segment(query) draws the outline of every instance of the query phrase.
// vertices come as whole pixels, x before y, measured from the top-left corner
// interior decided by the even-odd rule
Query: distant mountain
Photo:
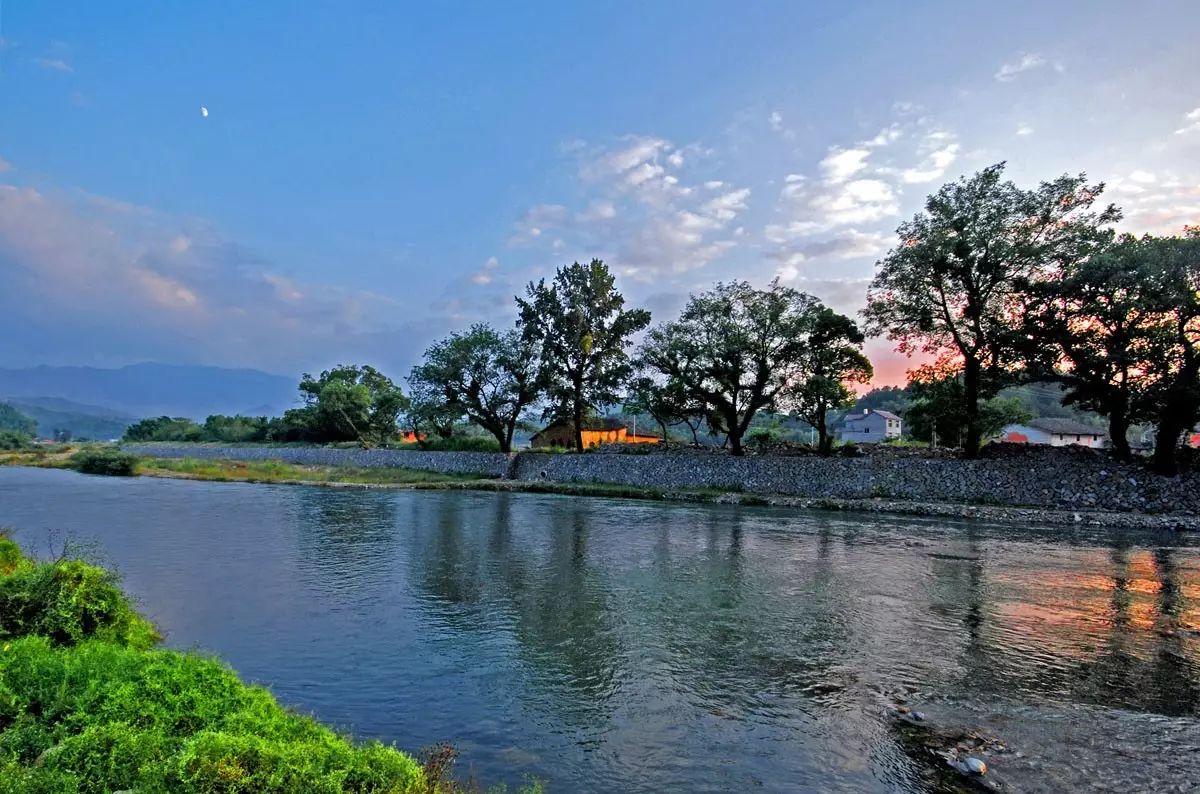
[[[137,419],[114,410],[96,405],[87,405],[56,397],[19,397],[5,402],[36,422],[38,438],[54,438],[60,433],[70,433],[71,438],[104,441],[114,438],[120,438]]]
[[[251,369],[232,369],[216,367],[145,363],[114,369],[42,366],[22,369],[0,369],[0,400],[39,406],[43,410],[77,412],[102,417],[108,412],[107,418],[120,420],[162,415],[190,417],[201,420],[211,414],[274,415],[295,404],[298,380]],[[67,401],[56,405],[47,400]],[[80,403],[87,411],[78,410]]]

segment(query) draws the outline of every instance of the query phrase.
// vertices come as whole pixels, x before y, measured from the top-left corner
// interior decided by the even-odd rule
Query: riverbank
[[[539,493],[559,495],[638,499],[655,501],[768,506],[800,510],[835,511],[981,521],[1004,524],[1073,527],[1115,527],[1147,530],[1200,531],[1200,515],[1154,514],[1094,510],[1066,510],[876,498],[818,497],[810,498],[709,488],[656,488],[615,483],[561,482],[545,479],[513,480],[470,474],[435,472],[408,468],[288,464],[274,459],[244,461],[220,459],[138,457],[137,475],[162,478],[359,489],[425,489]],[[71,455],[41,456],[10,453],[0,458],[0,465],[22,465],[70,469]]]

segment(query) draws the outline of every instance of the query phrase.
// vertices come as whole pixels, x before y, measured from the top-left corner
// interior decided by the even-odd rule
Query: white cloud
[[[1196,132],[1200,132],[1200,107],[1197,108],[1187,113],[1184,117],[1186,121],[1191,122],[1183,127],[1175,130],[1175,134],[1180,135]]]
[[[1153,184],[1157,179],[1153,173],[1143,170],[1138,169],[1129,174],[1129,179],[1134,182],[1141,184]]]
[[[782,132],[784,128],[783,125],[783,119],[782,114],[778,111],[773,111],[768,118],[769,123],[772,129],[778,132]]]
[[[66,73],[73,73],[74,70],[72,66],[62,59],[54,58],[39,57],[32,59],[34,63],[46,69]]]
[[[1046,66],[1048,61],[1042,56],[1034,53],[1021,53],[1017,60],[1002,64],[994,76],[997,81],[1007,82],[1016,78],[1019,74]]]
[[[710,190],[716,190],[724,186],[724,182],[720,180],[711,180],[704,183],[704,187]]]
[[[1018,126],[1015,134],[1022,137],[1032,135],[1034,131],[1032,127],[1026,124],[1022,124]]]
[[[616,209],[614,205],[611,201],[603,200],[593,200],[585,210],[576,216],[578,220],[585,223],[610,220],[616,216]]]
[[[886,146],[895,142],[902,136],[902,130],[900,124],[894,123],[893,124],[881,130],[877,135],[870,139],[863,142],[863,145],[869,147],[879,147]]]
[[[857,148],[844,149],[834,148],[820,163],[820,167],[829,181],[835,183],[843,182],[867,167],[866,159],[871,155],[867,149]]]

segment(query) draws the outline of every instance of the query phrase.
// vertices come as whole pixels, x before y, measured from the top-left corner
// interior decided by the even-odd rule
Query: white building
[[[1060,418],[1038,418],[1023,424],[1011,424],[1004,427],[999,440],[1011,443],[1023,443],[1056,446],[1080,445],[1098,449],[1106,445],[1107,433],[1070,419]]]
[[[842,426],[838,431],[838,439],[842,442],[869,443],[879,443],[891,438],[900,438],[902,431],[902,422],[899,416],[888,411],[865,409],[862,414],[856,413],[847,415]]]

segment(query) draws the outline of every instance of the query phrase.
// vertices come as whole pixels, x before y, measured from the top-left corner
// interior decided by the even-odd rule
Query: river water
[[[900,699],[923,712],[932,732],[965,730],[1000,739],[1009,752],[991,756],[992,779],[1015,791],[1190,790],[1200,772],[1200,537],[1104,529],[1048,530],[758,508],[687,505],[519,494],[373,491],[90,477],[64,471],[0,468],[0,519],[27,548],[50,554],[68,540],[116,569],[173,647],[213,652],[289,704],[359,736],[380,738],[411,750],[450,740],[463,752],[459,770],[489,784],[539,777],[552,792],[953,791],[961,783],[886,711]]]

